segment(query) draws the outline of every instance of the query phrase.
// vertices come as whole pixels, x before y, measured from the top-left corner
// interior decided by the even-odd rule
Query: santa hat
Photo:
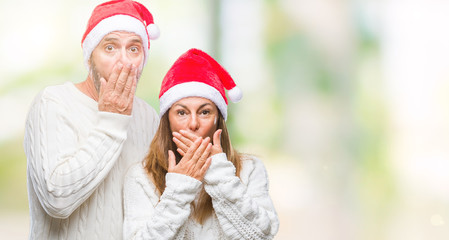
[[[142,38],[144,49],[144,65],[147,61],[148,52],[150,45],[149,40],[157,39],[160,35],[159,28],[154,23],[153,17],[146,7],[139,3],[131,0],[113,0],[100,4],[94,9],[88,22],[86,31],[82,39],[82,44],[85,66],[89,68],[88,62],[92,52],[100,42],[104,36],[114,31],[123,31],[135,33]]]
[[[224,89],[228,90],[228,96],[232,102],[238,102],[242,97],[242,92],[236,85],[232,78],[226,70],[208,54],[198,49],[191,49],[180,56],[167,73],[162,82],[161,88],[159,96],[160,102],[160,116],[163,116],[166,111],[176,102],[181,99],[187,97],[203,97],[208,99],[215,103],[225,120],[227,119],[227,100]]]

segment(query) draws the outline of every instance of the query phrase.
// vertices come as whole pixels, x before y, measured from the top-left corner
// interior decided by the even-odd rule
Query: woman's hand
[[[177,151],[181,154],[179,155],[184,156],[186,152],[192,144],[198,137],[192,133],[184,130],[182,130],[178,133],[179,132],[173,132],[173,140],[177,146]],[[221,145],[221,137],[222,129],[219,129],[214,133],[213,138],[213,145],[211,151],[211,156],[223,152]]]
[[[206,172],[210,165],[211,161],[209,157],[211,151],[212,145],[210,142],[210,138],[208,136],[205,140],[199,137],[194,140],[181,159],[177,165],[176,160],[174,153],[169,149],[168,156],[169,154],[168,161],[169,165],[168,168],[168,172],[177,173],[189,176],[194,178],[200,181],[202,181]]]

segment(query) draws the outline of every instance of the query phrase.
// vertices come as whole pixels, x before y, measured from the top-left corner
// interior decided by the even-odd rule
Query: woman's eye
[[[200,114],[205,115],[207,115],[211,112],[208,110],[204,110],[200,112],[202,113]]]
[[[138,47],[131,47],[130,50],[132,53],[137,53],[139,51]]]
[[[185,111],[181,110],[180,109],[177,113],[178,115],[183,116],[186,114]]]

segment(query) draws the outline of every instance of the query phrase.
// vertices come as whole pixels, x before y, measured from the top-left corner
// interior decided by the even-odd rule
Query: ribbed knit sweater
[[[264,165],[259,159],[253,157],[243,160],[240,178],[235,176],[235,167],[227,158],[225,153],[220,153],[212,156],[212,162],[202,182],[186,175],[171,173],[166,173],[166,187],[162,195],[158,193],[154,184],[144,169],[141,163],[131,167],[125,179],[124,194],[125,219],[124,224],[124,239],[156,239],[190,239],[194,240],[233,239],[237,240],[246,239],[272,239],[278,231],[279,221],[268,191],[268,179]],[[191,203],[196,200],[202,186],[211,197],[214,210],[213,216],[209,217],[204,224],[200,224],[191,218]]]
[[[25,130],[24,146],[27,159],[27,178],[30,213],[30,239],[80,239],[84,240],[91,239],[122,239],[123,209],[123,186],[125,175],[130,165],[143,159],[149,148],[149,144],[157,128],[159,119],[156,111],[142,100],[136,97],[133,104],[133,111],[131,116],[98,111],[98,103],[77,89],[73,83],[68,82],[61,85],[48,87],[39,93],[32,104],[28,114]]]

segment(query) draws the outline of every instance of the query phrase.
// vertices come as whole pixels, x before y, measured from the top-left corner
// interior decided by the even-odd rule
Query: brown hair
[[[168,150],[172,150],[175,154],[177,163],[182,159],[181,155],[176,151],[177,147],[175,143],[172,140],[173,136],[170,127],[168,116],[168,110],[162,117],[157,131],[151,143],[149,152],[144,161],[144,166],[159,193],[162,194],[165,189],[165,175],[167,174],[168,164]],[[217,123],[217,129],[222,129],[221,138],[221,143],[223,151],[227,156],[228,160],[232,162],[236,169],[236,176],[239,176],[241,167],[241,162],[243,155],[233,149],[224,119],[220,112]],[[196,204],[192,204],[192,213],[195,220],[201,224],[212,214],[213,210],[212,202],[211,198],[204,189],[204,186],[200,193],[198,201]]]

